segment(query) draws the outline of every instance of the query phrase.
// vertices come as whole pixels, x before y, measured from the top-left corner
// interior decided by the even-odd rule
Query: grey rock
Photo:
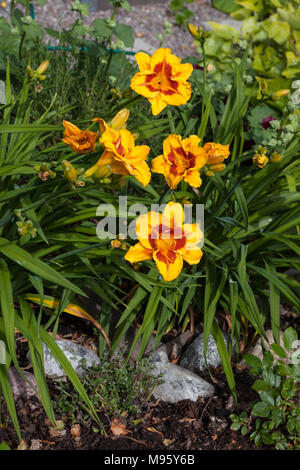
[[[200,333],[186,349],[181,358],[180,362],[180,366],[184,367],[188,369],[196,372],[200,372],[206,370],[208,365],[209,368],[215,368],[219,366],[222,362],[218,350],[217,345],[214,339],[211,335],[209,337],[206,356],[207,362],[207,366],[204,358],[203,333]],[[227,333],[223,333],[224,339],[228,348],[230,339],[230,335]]]
[[[100,361],[97,355],[90,350],[74,342],[65,340],[56,340],[57,344],[70,362],[72,366],[80,378],[84,374],[87,368],[95,365],[99,365]],[[54,377],[58,378],[66,376],[65,372],[62,368],[59,363],[52,355],[48,348],[44,343],[44,356],[45,374],[50,377]]]
[[[153,374],[157,377],[161,376],[162,383],[159,383],[154,389],[153,394],[155,398],[166,402],[175,403],[184,400],[189,400],[196,401],[200,397],[206,397],[214,394],[214,386],[195,374],[181,367],[169,362],[167,355],[164,351],[159,351],[161,352],[154,353],[151,359],[154,365]]]
[[[12,391],[15,401],[20,397],[27,399],[33,396],[39,398],[39,395],[37,390],[37,386],[35,378],[33,374],[23,370],[23,372],[25,379],[21,376],[15,367],[10,367],[8,373]]]

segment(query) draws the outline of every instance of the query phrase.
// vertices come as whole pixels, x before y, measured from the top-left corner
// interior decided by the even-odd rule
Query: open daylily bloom
[[[105,150],[98,162],[91,168],[85,172],[85,177],[90,177],[98,170],[100,166],[109,165],[111,172],[120,175],[132,175],[144,186],[149,184],[151,177],[150,169],[145,160],[147,159],[150,149],[147,145],[136,146],[135,143],[133,133],[124,128],[117,131],[107,126],[105,131],[100,138],[100,142],[105,148]]]
[[[172,281],[178,277],[183,267],[183,260],[191,265],[199,263],[203,254],[198,245],[203,239],[203,235],[198,224],[184,224],[184,211],[181,204],[173,202],[169,202],[164,210],[163,214],[151,211],[146,214],[142,214],[137,220],[136,231],[139,240],[137,244],[131,247],[125,255],[125,259],[131,263],[136,263],[140,261],[153,259],[160,273],[165,281]]]
[[[157,173],[164,174],[166,181],[171,189],[175,189],[180,181],[183,179],[193,187],[199,187],[202,182],[200,176],[199,169],[203,167],[206,163],[206,154],[202,147],[199,146],[200,140],[198,136],[193,135],[183,140],[180,135],[171,134],[164,140],[163,147],[163,154],[157,157],[152,160],[152,171]]]
[[[173,54],[169,48],[159,48],[151,57],[144,52],[140,52],[135,55],[140,71],[132,78],[130,86],[137,93],[147,98],[152,106],[152,111],[153,115],[157,115],[168,105],[178,106],[186,103],[191,98],[191,84],[187,82],[193,70],[192,64],[182,64],[180,58]]]
[[[212,176],[216,170],[216,172],[223,171],[226,165],[222,162],[229,157],[230,153],[229,149],[229,145],[224,145],[212,142],[207,142],[203,147],[206,153],[207,163],[210,172]]]
[[[95,147],[98,136],[98,133],[93,132],[88,129],[85,131],[80,129],[75,125],[70,122],[63,120],[63,126],[65,127],[64,138],[61,140],[72,148],[72,150],[80,154],[88,153],[95,150]]]

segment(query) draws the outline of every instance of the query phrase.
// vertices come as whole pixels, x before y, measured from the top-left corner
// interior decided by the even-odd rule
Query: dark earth
[[[81,426],[81,434],[79,440],[72,438],[70,431],[72,424],[66,417],[56,417],[64,419],[66,435],[56,436],[47,417],[38,399],[34,396],[27,400],[19,398],[16,405],[22,436],[28,446],[32,445],[32,440],[39,440],[40,449],[45,450],[154,450],[166,450],[170,451],[179,450],[248,450],[257,449],[247,438],[236,432],[230,430],[231,421],[229,416],[233,409],[228,409],[231,404],[230,393],[226,385],[226,380],[222,372],[215,371],[214,376],[215,380],[216,394],[208,399],[199,398],[197,402],[186,400],[175,404],[153,401],[149,401],[139,412],[135,419],[142,418],[142,422],[136,425],[125,424],[128,432],[125,436],[114,436],[110,429],[111,421],[106,417],[101,417],[107,432],[107,437],[101,436],[100,432],[95,432],[96,424],[90,420]],[[236,369],[235,374],[237,385],[239,401],[239,410],[249,411],[249,405],[251,401],[256,399],[256,393],[250,389],[252,381],[246,371]],[[0,440],[6,442],[12,449],[16,449],[19,443],[5,407],[2,403],[2,422],[0,432]],[[50,391],[54,392],[50,382]]]
[[[153,398],[146,402],[135,416],[125,417],[118,417],[120,428],[125,430],[126,434],[120,435],[112,430],[113,419],[105,414],[99,415],[107,433],[106,437],[102,436],[96,423],[90,417],[86,422],[75,421],[79,426],[79,436],[75,437],[71,432],[74,428],[74,422],[67,416],[56,413],[56,419],[64,421],[64,430],[60,432],[53,429],[38,398],[34,397],[27,399],[19,397],[15,403],[22,436],[28,448],[33,450],[122,450],[132,451],[145,450],[167,451],[228,450],[270,450],[265,446],[257,447],[249,440],[249,436],[243,437],[240,433],[229,429],[232,422],[229,417],[230,413],[250,412],[252,402],[257,401],[257,393],[250,388],[255,379],[249,375],[246,368],[240,365],[233,366],[237,389],[238,405],[234,407],[233,399],[227,384],[225,375],[221,367],[212,371],[212,378],[208,374],[202,374],[204,379],[213,382],[215,389],[215,395],[209,398],[199,398],[197,402],[187,400],[174,404],[157,401]],[[59,332],[60,337],[73,338],[90,337],[92,330],[89,323],[79,319],[63,315]],[[17,449],[19,443],[5,404],[2,398],[0,429],[0,442],[5,442],[13,450]],[[31,372],[27,357],[27,342],[18,341],[18,358],[23,369]],[[55,382],[47,379],[52,400],[56,402],[57,390]],[[283,322],[289,324],[291,320],[286,314]]]

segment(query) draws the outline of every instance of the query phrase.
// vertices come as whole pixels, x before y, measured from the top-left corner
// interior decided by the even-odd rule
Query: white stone
[[[200,397],[206,397],[214,394],[214,386],[195,374],[181,367],[169,362],[167,355],[164,351],[160,351],[152,356],[152,360],[155,366],[153,374],[158,377],[161,373],[162,375],[161,379],[163,382],[155,387],[153,393],[155,398],[166,402],[175,403],[184,400],[189,400],[196,401]]]
[[[74,342],[65,340],[56,340],[57,345],[58,345],[69,361],[77,374],[81,377],[83,375],[87,368],[95,365],[99,365],[100,361],[97,355],[89,349],[86,348]],[[58,361],[52,356],[48,348],[44,343],[44,356],[45,374],[50,377],[57,377],[55,378],[63,377],[67,375],[60,365]]]

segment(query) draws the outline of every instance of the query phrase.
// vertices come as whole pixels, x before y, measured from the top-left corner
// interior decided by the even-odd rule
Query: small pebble
[[[76,424],[72,425],[72,426],[70,430],[72,437],[76,439],[79,437],[80,439],[81,432],[81,428],[80,424]]]

